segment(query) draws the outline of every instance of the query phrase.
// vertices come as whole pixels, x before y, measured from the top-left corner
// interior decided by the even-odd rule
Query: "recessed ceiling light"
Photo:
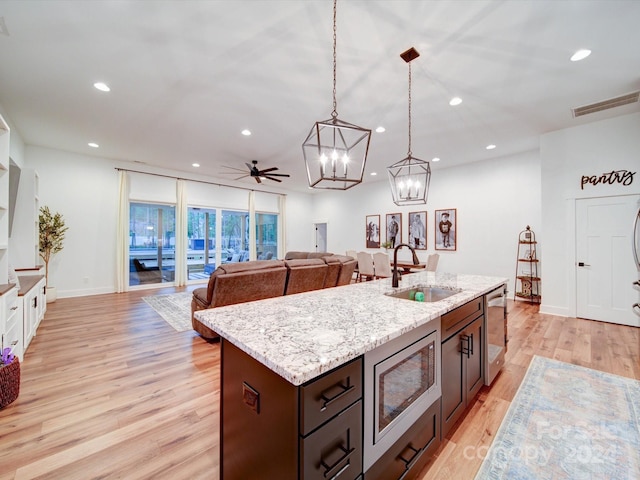
[[[490,144],[486,146],[487,151],[488,150],[491,150],[496,148],[496,145],[492,144]]]
[[[99,90],[104,92],[108,92],[110,91],[110,87],[104,83],[102,82],[96,82],[95,84],[94,82],[94,87]]]
[[[371,172],[370,175],[372,176],[376,176],[377,174],[377,172]]]
[[[378,133],[382,133],[386,131],[385,127],[381,126],[380,126],[376,128],[376,132]]]
[[[439,162],[440,160],[440,158],[439,157],[435,157],[431,160],[434,162]]]
[[[247,129],[245,129],[241,131],[242,135],[246,136],[250,136],[251,135],[251,131]]]
[[[456,106],[462,103],[462,99],[459,97],[454,97],[450,100],[449,104],[452,106]]]
[[[92,147],[93,148],[99,148],[99,145],[98,144],[94,142],[90,142],[89,144],[88,142],[88,146]]]
[[[198,163],[193,163],[192,166],[198,168],[196,167],[200,167],[200,164]]]
[[[586,58],[591,54],[591,50],[585,49],[580,49],[573,54],[570,59],[572,61],[578,61],[582,60]]]

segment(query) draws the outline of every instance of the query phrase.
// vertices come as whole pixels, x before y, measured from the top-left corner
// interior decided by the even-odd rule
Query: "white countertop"
[[[507,282],[506,278],[426,272],[403,275],[398,289],[392,288],[391,278],[361,283],[199,311],[194,314],[196,318],[223,337],[294,385],[300,385],[330,370],[452,310],[479,296],[489,292]],[[459,293],[438,302],[423,303],[394,298],[384,294],[397,290],[402,290],[417,285],[424,285],[463,289]]]

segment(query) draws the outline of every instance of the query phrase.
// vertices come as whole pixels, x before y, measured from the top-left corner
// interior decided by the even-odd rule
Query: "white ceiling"
[[[0,9],[0,103],[26,143],[117,160],[134,161],[233,182],[223,165],[240,167],[255,158],[263,168],[275,166],[292,175],[280,185],[287,189],[308,191],[301,146],[314,122],[332,117],[332,2],[328,0],[111,1],[1,0]],[[412,155],[424,160],[443,159],[432,165],[436,182],[437,169],[538,148],[540,134],[640,110],[638,103],[574,119],[570,109],[640,89],[640,1],[555,0],[465,1],[339,0],[337,11],[337,105],[338,119],[373,129],[383,124],[387,132],[372,136],[364,181],[386,179],[385,167],[405,157],[408,149],[408,66],[398,55],[413,45],[422,55],[412,62]],[[580,48],[592,49],[592,55],[581,62],[569,62],[569,57]],[[101,93],[92,86],[95,81],[107,82],[112,92]],[[464,102],[451,108],[449,98],[458,95]],[[240,134],[246,127],[254,133],[249,138]],[[490,142],[498,146],[493,152],[484,149]],[[255,187],[251,177],[239,183]],[[100,144],[97,150],[87,146],[88,141]],[[202,165],[197,171],[191,165],[194,161]]]

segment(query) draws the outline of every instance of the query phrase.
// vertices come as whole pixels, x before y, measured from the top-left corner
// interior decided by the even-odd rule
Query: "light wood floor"
[[[219,383],[219,344],[209,344],[192,332],[177,333],[140,298],[144,296],[185,290],[170,288],[60,300],[51,305],[23,361],[21,391],[17,401],[0,411],[0,480],[15,479],[207,479],[218,479]],[[640,380],[640,329],[539,314],[536,306],[519,303],[510,306],[509,321],[510,343],[505,367],[491,388],[484,387],[466,417],[444,442],[436,458],[421,474],[420,479],[472,479],[482,460],[479,447],[489,445],[519,385],[534,354],[553,358]]]

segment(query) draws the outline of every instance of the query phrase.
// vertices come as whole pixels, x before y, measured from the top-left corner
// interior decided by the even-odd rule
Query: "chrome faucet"
[[[420,263],[414,248],[407,244],[404,243],[397,245],[394,249],[393,274],[392,277],[392,287],[398,287],[399,283],[400,275],[397,268],[397,253],[400,248],[404,246],[408,247],[412,252],[412,256],[413,256],[412,260],[414,265],[418,265]]]

